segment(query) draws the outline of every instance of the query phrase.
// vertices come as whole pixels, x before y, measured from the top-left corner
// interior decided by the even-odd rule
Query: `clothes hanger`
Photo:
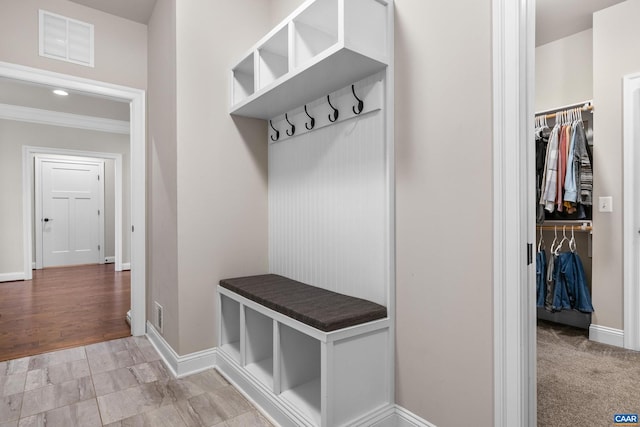
[[[574,227],[571,227],[571,238],[569,242],[569,248],[572,253],[575,253],[576,247],[576,243],[574,233]]]
[[[558,236],[557,235],[557,226],[554,226],[554,239],[552,242],[550,250],[551,253],[555,254],[555,246],[557,243]]]
[[[556,248],[555,255],[559,255],[559,252],[561,248],[565,241],[569,241],[569,240],[566,234],[566,226],[563,226],[563,238],[560,242]]]
[[[538,241],[537,251],[540,252],[541,250],[541,246],[543,249],[544,240],[543,235],[543,231],[544,230],[540,229],[540,233]]]

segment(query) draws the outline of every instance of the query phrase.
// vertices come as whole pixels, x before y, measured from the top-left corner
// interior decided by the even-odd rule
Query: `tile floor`
[[[267,427],[272,426],[241,394],[213,369],[179,379],[174,378],[164,366],[152,345],[143,337],[130,337],[18,359],[0,362],[0,427],[89,427],[98,426],[119,427],[123,426],[148,427]]]

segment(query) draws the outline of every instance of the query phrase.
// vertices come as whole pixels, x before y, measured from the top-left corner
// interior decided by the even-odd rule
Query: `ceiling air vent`
[[[94,66],[94,26],[89,24],[45,11],[40,9],[39,14],[39,52],[40,56],[61,60],[92,67]]]

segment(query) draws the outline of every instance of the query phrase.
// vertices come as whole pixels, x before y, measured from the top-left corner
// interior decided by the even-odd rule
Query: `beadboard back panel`
[[[386,177],[386,159],[384,111],[378,109],[343,121],[269,145],[269,256],[270,272],[344,294],[362,298],[387,306],[388,247],[388,231]]]

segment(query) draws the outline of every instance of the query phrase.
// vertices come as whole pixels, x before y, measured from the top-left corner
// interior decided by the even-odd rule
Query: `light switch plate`
[[[598,204],[599,208],[599,212],[613,212],[612,201],[612,197],[610,196],[602,196],[604,197],[599,197],[599,201]]]

